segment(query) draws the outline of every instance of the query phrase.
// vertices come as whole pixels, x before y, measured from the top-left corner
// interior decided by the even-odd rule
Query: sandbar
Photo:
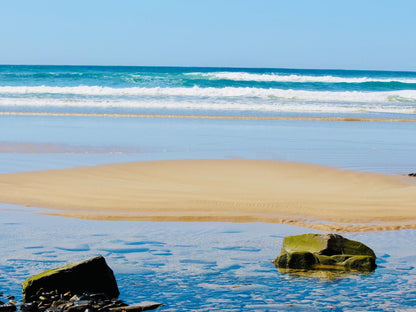
[[[187,221],[249,222],[286,223],[326,231],[347,232],[410,229],[416,229],[416,179],[405,176],[353,171],[318,165],[293,162],[261,160],[230,159],[226,160],[186,160],[142,161],[63,169],[0,174],[0,202],[24,206],[53,209],[44,213],[68,217],[97,220]]]

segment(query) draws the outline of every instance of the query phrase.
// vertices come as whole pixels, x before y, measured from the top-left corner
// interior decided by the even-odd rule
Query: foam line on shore
[[[329,121],[352,122],[416,122],[416,119],[408,118],[380,118],[370,117],[366,118],[360,117],[339,117],[317,116],[249,116],[227,115],[196,115],[174,114],[140,114],[106,113],[77,113],[55,112],[0,112],[0,116],[40,116],[73,117],[98,117],[121,118],[162,118],[203,119],[236,120],[269,120],[282,121],[286,120],[291,121]]]
[[[178,160],[133,162],[86,167],[5,174],[0,174],[0,202],[24,206],[54,209],[50,214],[83,219],[112,220],[173,221],[258,222],[282,223],[308,227],[324,231],[366,231],[416,229],[416,184],[414,179],[404,176],[342,170],[331,167],[292,162],[234,159],[230,160]]]

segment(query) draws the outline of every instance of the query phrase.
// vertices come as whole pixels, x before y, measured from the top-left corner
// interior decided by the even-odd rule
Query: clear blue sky
[[[266,67],[366,69],[416,70],[416,0],[246,0],[67,0],[15,0],[0,2],[0,64],[56,64],[198,66]]]

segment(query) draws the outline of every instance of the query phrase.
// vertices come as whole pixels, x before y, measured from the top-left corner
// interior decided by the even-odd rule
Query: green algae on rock
[[[35,276],[30,277],[22,283],[23,293],[23,302],[28,302],[40,291],[57,291],[60,293],[70,292],[74,294],[83,294],[84,292],[95,293],[104,293],[110,298],[117,298],[119,294],[117,283],[112,270],[107,264],[103,256],[99,256],[82,261],[73,263],[57,268],[45,271]]]
[[[280,254],[273,262],[277,268],[282,269],[313,270],[338,270],[353,271],[372,272],[376,267],[375,261],[376,256],[373,250],[360,242],[347,239],[337,234],[302,234],[304,235],[289,236],[284,239],[282,249]]]

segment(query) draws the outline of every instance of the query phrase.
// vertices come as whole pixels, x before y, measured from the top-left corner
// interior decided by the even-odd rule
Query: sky
[[[0,64],[106,65],[171,66],[249,67],[396,70],[416,71],[416,0],[410,0],[206,0],[61,0],[14,0],[0,2]]]

